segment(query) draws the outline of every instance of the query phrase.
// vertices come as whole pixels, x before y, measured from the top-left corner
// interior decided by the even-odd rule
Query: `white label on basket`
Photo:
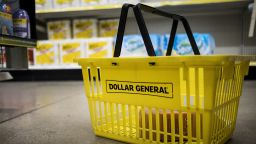
[[[122,81],[106,80],[106,92],[109,93],[121,93],[136,94],[145,95],[156,96],[160,97],[173,98],[173,83],[168,83],[150,82],[138,82]]]

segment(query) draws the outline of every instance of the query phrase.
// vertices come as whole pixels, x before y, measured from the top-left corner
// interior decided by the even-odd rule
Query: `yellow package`
[[[83,44],[81,40],[67,40],[65,41],[61,41],[60,44],[60,56],[61,64],[72,64],[74,63],[74,59],[82,57],[83,53],[82,50]]]
[[[60,21],[52,21],[47,23],[48,37],[51,40],[60,40],[67,39],[71,38],[70,21],[68,20],[64,20]]]
[[[99,33],[100,37],[113,37],[117,35],[118,27],[119,23],[119,19],[113,19],[109,20],[103,20],[99,21]]]
[[[35,1],[36,5],[36,10],[49,9],[53,8],[53,1],[51,0],[37,0]]]
[[[57,64],[59,63],[58,58],[58,43],[54,41],[38,41],[37,48],[36,47],[36,52],[34,54],[35,60],[35,64],[38,65],[52,65]]]
[[[75,7],[79,7],[79,2],[81,1],[77,0],[53,0],[54,2],[54,8],[66,8]]]
[[[97,20],[95,19],[76,19],[74,20],[73,21],[73,37],[76,38],[89,38],[96,37],[97,35]]]
[[[86,41],[87,45],[86,53],[85,56],[89,58],[97,58],[112,57],[113,53],[113,38],[94,38],[96,39],[91,39]]]

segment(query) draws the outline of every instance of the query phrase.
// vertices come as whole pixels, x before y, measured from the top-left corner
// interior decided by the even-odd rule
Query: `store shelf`
[[[252,66],[256,67],[256,61],[252,61],[254,62],[250,62],[250,66]]]
[[[0,34],[0,45],[3,46],[8,46],[19,47],[28,48],[32,48],[36,47],[36,41],[34,40],[23,38],[21,38],[13,36],[9,36]]]
[[[18,71],[26,71],[29,69],[23,68],[0,68],[0,72],[5,72]]]
[[[181,13],[186,13],[197,12],[203,14],[205,13],[203,12],[217,12],[222,11],[237,10],[237,9],[241,10],[248,7],[248,4],[253,1],[251,0],[197,0],[188,0],[180,1],[182,0],[176,1],[159,2],[145,3],[145,4],[165,10],[170,12]],[[43,19],[75,17],[83,16],[86,17],[107,18],[115,17],[119,17],[120,13],[120,10],[122,6],[121,4],[108,4],[106,5],[101,5],[82,7],[68,8],[60,9],[38,10],[36,11],[37,17]]]
[[[35,66],[29,66],[29,70],[68,70],[77,69],[81,69],[81,67],[79,65],[75,64],[73,65],[52,65],[46,66],[48,65],[44,66],[39,66],[33,65]]]

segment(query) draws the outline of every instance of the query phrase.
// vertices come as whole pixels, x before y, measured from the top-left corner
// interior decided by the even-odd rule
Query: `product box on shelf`
[[[125,37],[124,35],[123,43],[122,47],[121,56],[127,57],[140,56],[146,56],[148,55],[145,47],[144,42],[141,36],[142,35],[126,35]],[[161,47],[161,36],[157,34],[150,34],[150,36],[155,52],[157,56],[159,56],[163,55],[163,53]]]
[[[80,1],[81,5],[81,6],[85,6],[96,5],[101,5],[109,3],[108,2],[108,0],[82,0]]]
[[[214,53],[215,43],[214,39],[211,34],[193,33],[194,37],[200,52],[203,55],[209,55]],[[193,51],[188,38],[186,34],[177,34],[175,37],[173,48],[172,55],[193,55]],[[169,35],[165,35],[163,39],[163,48],[164,54],[167,50],[169,38]]]
[[[140,2],[144,3],[155,2],[159,2],[157,3],[162,2],[168,2],[168,1],[168,0],[157,0],[158,1],[154,0],[140,0]],[[169,1],[173,1],[174,2],[179,2],[177,3],[184,1],[189,1],[187,0],[169,0]]]
[[[95,19],[76,19],[74,20],[73,21],[73,38],[88,38],[97,37],[97,20]]]
[[[37,0],[35,1],[36,5],[36,10],[40,10],[51,9],[53,8],[53,0]]]
[[[34,54],[35,56],[34,52],[35,54],[35,49],[33,48],[27,48],[28,62],[29,65],[35,65],[35,59]]]
[[[6,67],[6,54],[5,47],[0,47],[0,68],[2,68]]]
[[[99,23],[99,36],[102,37],[112,37],[116,36],[118,28],[119,23],[119,19],[111,19],[107,20],[100,20]]]
[[[53,2],[53,7],[56,8],[66,8],[75,7],[79,7],[80,5],[80,0],[53,0],[54,4]]]
[[[36,50],[34,54],[34,58],[36,66],[37,65],[55,65],[59,64],[58,43],[56,41],[52,41],[48,40],[50,41],[38,41]]]
[[[124,4],[125,3],[136,4],[140,2],[140,0],[109,0],[109,3],[112,4]]]
[[[71,25],[69,20],[61,20],[59,21],[51,21],[47,23],[48,37],[48,39],[53,40],[57,40],[70,39],[71,37]]]
[[[84,53],[85,46],[83,40],[62,40],[64,41],[60,41],[59,44],[60,59],[60,63],[65,65],[66,64],[75,64],[74,61],[74,59],[79,58],[84,56],[84,55],[83,51]]]
[[[87,45],[85,55],[85,57],[92,58],[97,58],[108,57],[112,57],[113,55],[113,38],[91,38],[93,39],[89,39],[85,41],[86,45]]]
[[[7,13],[3,12],[0,12],[0,34],[11,35],[13,35],[13,23],[12,14]]]

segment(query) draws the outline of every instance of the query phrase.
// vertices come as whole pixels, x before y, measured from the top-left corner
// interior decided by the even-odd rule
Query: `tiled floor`
[[[92,131],[86,99],[84,96],[83,82],[31,82],[25,83],[21,82],[19,83],[0,83],[0,144],[70,144],[78,144],[82,143],[85,144],[104,144],[121,143],[107,139],[94,136]],[[256,143],[256,113],[255,109],[256,101],[256,81],[248,81],[245,82],[243,95],[240,102],[239,113],[237,123],[237,127],[233,137],[229,143],[230,144],[251,144]]]

